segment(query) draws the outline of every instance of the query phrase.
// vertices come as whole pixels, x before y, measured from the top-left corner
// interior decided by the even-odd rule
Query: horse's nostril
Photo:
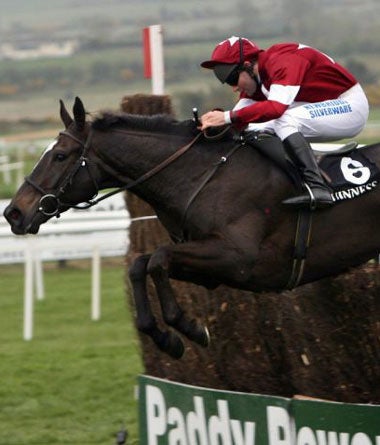
[[[4,215],[8,221],[18,222],[21,218],[21,213],[17,208],[11,207],[9,207],[5,210]]]

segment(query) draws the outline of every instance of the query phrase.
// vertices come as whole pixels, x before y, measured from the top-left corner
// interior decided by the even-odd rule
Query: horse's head
[[[65,128],[49,146],[44,152],[31,173],[20,187],[4,212],[5,217],[11,226],[12,231],[17,234],[37,233],[41,224],[76,204],[89,200],[97,191],[94,173],[95,166],[89,163],[87,157],[90,141],[90,124],[86,122],[86,114],[82,101],[76,97],[73,109],[73,119],[66,109],[64,103],[60,100],[60,115]]]

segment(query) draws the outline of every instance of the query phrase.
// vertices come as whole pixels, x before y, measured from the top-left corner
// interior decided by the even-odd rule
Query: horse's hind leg
[[[147,273],[147,265],[151,255],[141,255],[134,261],[129,270],[129,276],[131,283],[136,308],[137,318],[137,326],[138,330],[151,337],[157,346],[163,351],[175,358],[180,358],[184,352],[184,347],[182,342],[176,334],[170,331],[161,331],[158,327],[156,320],[152,312],[147,293],[146,281]]]
[[[194,319],[189,319],[179,305],[177,301],[169,280],[169,273],[168,275],[169,266],[167,262],[167,252],[165,248],[158,248],[153,255],[148,266],[148,272],[151,276],[155,284],[161,307],[164,320],[169,326],[171,326],[191,340],[204,347],[209,346],[209,334],[208,329],[200,324]],[[202,280],[196,279],[196,275],[189,273],[187,281],[198,282]],[[173,273],[173,278],[177,277]],[[189,278],[193,276],[194,280]]]

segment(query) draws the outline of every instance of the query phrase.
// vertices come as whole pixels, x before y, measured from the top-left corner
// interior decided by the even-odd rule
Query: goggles
[[[219,79],[221,83],[225,83],[231,86],[235,86],[238,84],[239,76],[241,72],[241,64],[219,64],[214,67],[215,76]]]

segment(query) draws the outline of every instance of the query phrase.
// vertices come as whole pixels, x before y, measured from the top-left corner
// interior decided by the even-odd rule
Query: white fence
[[[18,185],[22,183],[23,175],[24,164],[22,161],[16,162],[10,162],[8,155],[0,155],[0,172],[2,175],[2,182],[9,185],[11,182],[11,172],[14,171],[16,172],[16,182]]]
[[[128,231],[131,220],[123,199],[122,195],[115,195],[91,209],[82,211],[70,210],[62,215],[59,219],[53,218],[41,227],[38,235],[17,236],[12,234],[9,226],[2,214],[9,201],[0,201],[0,264],[24,263],[25,270],[24,281],[24,311],[23,338],[30,341],[33,336],[33,322],[34,302],[35,298],[40,300],[44,298],[43,261],[92,258],[92,275],[91,316],[92,320],[99,320],[101,301],[100,291],[101,269],[101,257],[125,256],[129,243]],[[156,218],[154,216],[141,219]]]

